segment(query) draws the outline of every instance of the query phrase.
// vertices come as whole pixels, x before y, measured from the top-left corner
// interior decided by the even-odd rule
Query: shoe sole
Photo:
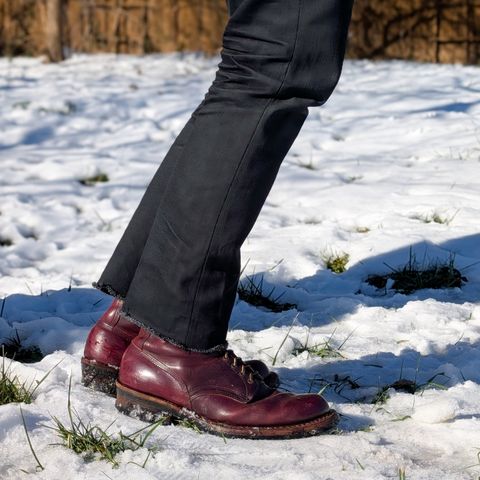
[[[83,385],[96,391],[101,392],[113,397],[116,397],[116,382],[118,377],[119,369],[100,363],[82,357],[81,361],[82,377],[82,381]]]
[[[172,403],[166,400],[136,391],[125,386],[116,381],[117,390],[116,407],[120,412],[147,422],[155,422],[161,420],[166,424],[187,421],[189,426],[204,432],[229,438],[262,439],[291,439],[309,437],[327,433],[333,429],[338,422],[338,413],[334,410],[330,410],[315,419],[300,423],[280,426],[240,426],[227,424],[211,420],[201,416],[185,408]]]

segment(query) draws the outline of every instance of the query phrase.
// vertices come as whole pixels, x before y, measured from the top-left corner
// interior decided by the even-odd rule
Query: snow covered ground
[[[290,479],[401,479],[400,468],[408,479],[467,479],[480,477],[480,198],[480,69],[471,67],[390,62],[347,61],[338,89],[325,107],[314,109],[285,161],[263,210],[241,253],[246,275],[264,274],[264,286],[299,308],[279,313],[268,312],[237,300],[231,321],[230,344],[242,358],[262,358],[282,376],[284,388],[299,392],[324,390],[325,396],[342,415],[338,434],[283,442],[225,440],[182,427],[160,426],[148,442],[159,450],[141,469],[147,449],[119,454],[119,469],[103,461],[88,461],[59,445],[54,432],[45,427],[53,414],[67,422],[67,394],[70,374],[73,382],[72,403],[84,420],[129,434],[145,424],[117,413],[112,399],[84,388],[80,382],[80,359],[87,332],[111,300],[89,286],[97,279],[158,164],[212,81],[218,58],[205,59],[197,55],[164,55],[145,57],[77,55],[60,65],[45,65],[36,59],[0,60],[0,299],[0,341],[17,333],[26,345],[38,345],[46,357],[31,366],[15,362],[13,368],[23,381],[40,377],[59,362],[39,389],[33,403],[23,407],[30,438],[44,469],[33,477],[44,479]],[[452,258],[468,281],[462,289],[422,290],[410,295],[377,291],[363,281],[370,274],[386,273],[407,263],[411,250],[421,263]],[[36,464],[28,446],[17,403],[0,407],[0,479],[30,478]],[[371,403],[379,391],[401,378],[425,385],[431,378],[438,388],[421,389],[415,394],[389,389],[383,402]],[[337,275],[325,268],[324,255],[344,252],[350,255],[346,273]],[[305,352],[296,355],[300,346],[328,343],[343,356],[323,358]],[[110,181],[89,187],[78,180],[105,173]]]

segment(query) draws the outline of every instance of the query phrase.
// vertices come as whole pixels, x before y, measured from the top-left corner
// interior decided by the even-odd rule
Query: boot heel
[[[82,372],[82,381],[83,385],[94,390],[107,394],[113,397],[116,395],[116,382],[118,375],[118,369],[90,361],[88,359],[82,358],[81,364]]]

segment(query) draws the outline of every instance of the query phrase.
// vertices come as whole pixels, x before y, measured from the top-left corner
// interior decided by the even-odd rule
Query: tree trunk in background
[[[62,13],[61,6],[62,0],[47,0],[45,29],[47,53],[49,61],[54,62],[59,62],[65,59],[64,58],[62,36]]]

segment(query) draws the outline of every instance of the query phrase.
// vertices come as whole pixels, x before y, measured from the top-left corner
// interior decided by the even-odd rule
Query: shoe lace
[[[242,359],[235,354],[232,350],[229,349],[224,352],[224,357],[229,363],[231,365],[236,368],[239,368],[240,375],[245,376],[247,375],[247,382],[251,384],[254,383],[257,372],[250,367],[250,366],[245,364]]]

